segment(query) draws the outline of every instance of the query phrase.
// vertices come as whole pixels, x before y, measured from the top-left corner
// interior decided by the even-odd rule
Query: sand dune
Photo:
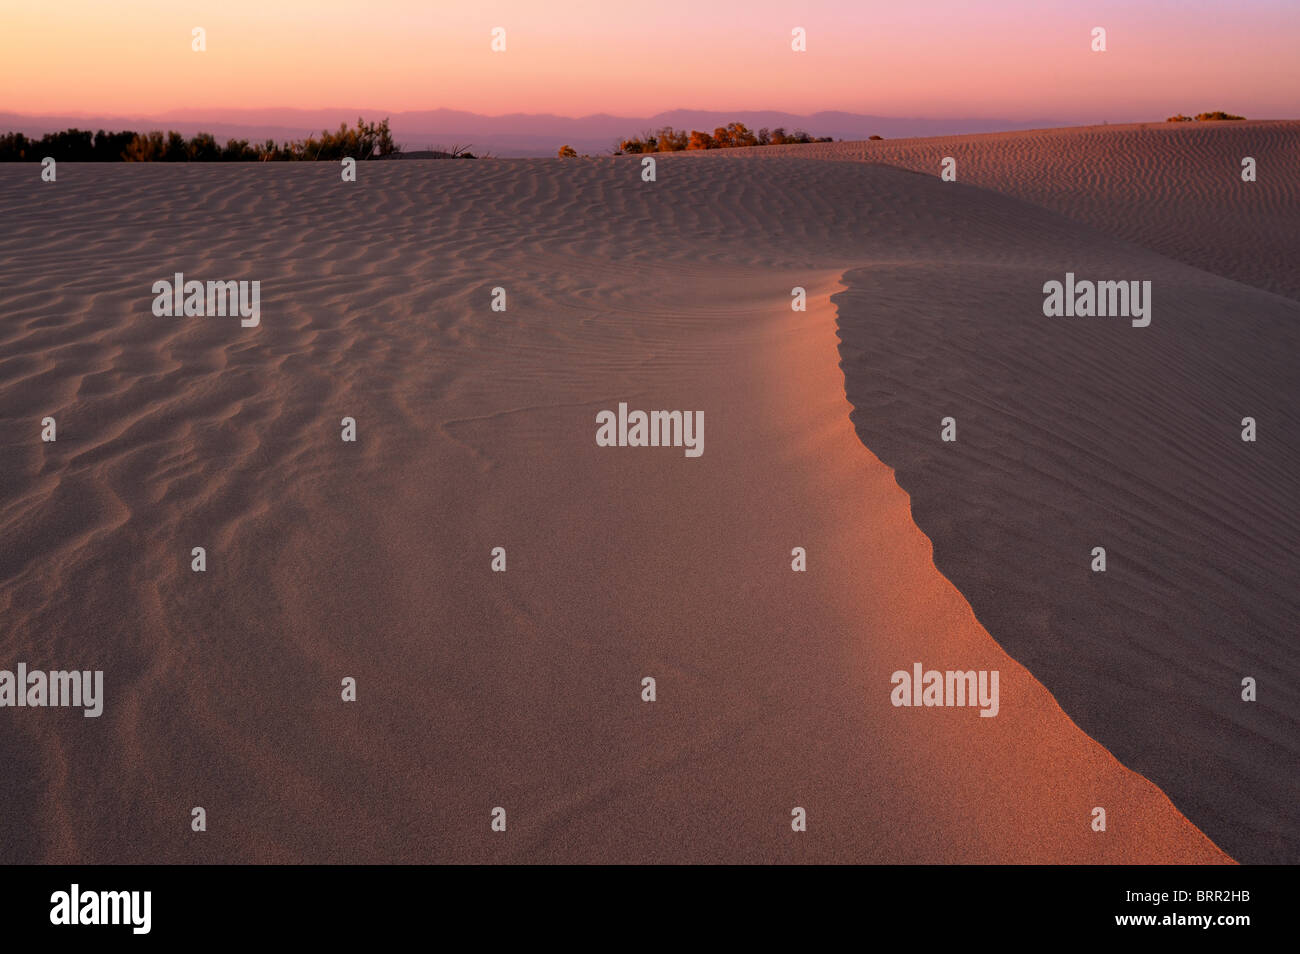
[[[957,161],[957,181],[1014,196],[1185,263],[1292,298],[1300,299],[1300,194],[1300,121],[1201,122],[1065,128],[962,136],[772,147],[746,151],[752,156],[783,155],[885,163],[937,176],[944,156]],[[1243,182],[1241,159],[1248,156],[1257,160],[1257,181]]]
[[[1295,862],[1300,856],[1295,807],[1300,798],[1295,739],[1300,738],[1300,662],[1292,632],[1300,611],[1299,519],[1300,427],[1295,412],[1298,305],[1084,232],[1009,262],[1014,229],[1040,236],[1051,229],[1050,217],[1023,209],[1012,222],[989,222],[951,239],[946,254],[859,268],[845,276],[850,290],[837,297],[846,383],[859,434],[912,495],[915,520],[935,541],[937,566],[960,588],[995,638],[1047,685],[1074,719],[1130,766],[1156,781],[1192,819],[1241,861]],[[1066,130],[923,141],[798,147],[832,160],[848,155],[938,170],[938,155],[957,155],[962,179],[1017,196],[1227,277],[1300,297],[1299,122]],[[1104,319],[1042,319],[1042,282],[1068,271],[1100,277],[1152,279],[1155,315],[1145,330]],[[1232,181],[1237,154],[1253,154],[1274,174],[1254,185]],[[960,445],[939,449],[936,422],[949,412],[960,418]],[[1273,688],[1255,704],[1242,703],[1239,683],[1245,675]],[[1270,435],[1251,445],[1240,439],[1243,416],[1266,422]],[[1109,552],[1107,576],[1092,574],[1089,555],[1100,544]]]
[[[658,183],[641,183],[637,160],[379,163],[345,186],[329,164],[270,167],[60,167],[58,185],[41,188],[30,169],[0,169],[0,194],[12,225],[0,238],[5,323],[0,334],[2,660],[105,670],[107,702],[100,720],[60,710],[4,710],[1,855],[6,861],[1229,861],[1158,789],[1074,725],[1005,633],[988,633],[932,559],[923,492],[911,501],[864,432],[859,368],[846,361],[854,423],[836,348],[837,306],[846,348],[911,348],[912,319],[958,322],[983,295],[988,322],[1014,322],[1021,339],[1046,334],[1023,284],[1067,255],[1092,268],[1135,268],[1131,246],[1006,197],[859,162],[684,156],[661,159]],[[149,285],[174,273],[262,281],[262,327],[242,330],[232,318],[154,318]],[[889,675],[920,660],[928,667],[1001,670],[1001,712],[892,707]],[[706,452],[595,446],[595,413],[625,400],[635,407],[703,409]],[[1195,287],[1159,302],[1153,330],[1182,319],[1201,329],[1223,301],[1238,302],[1268,332],[1281,300],[1146,254],[1141,266]],[[1207,679],[1236,672],[1224,651],[1190,659],[1203,712]],[[1035,468],[1065,474],[1073,457],[1034,431]],[[967,400],[978,382],[947,382],[939,362],[927,397]],[[968,471],[987,451],[974,416],[960,446]],[[1019,361],[1026,345],[991,334],[978,347]],[[1249,714],[1262,724],[1287,710],[1281,690]],[[790,312],[791,286],[810,290],[808,313]],[[58,443],[39,443],[39,420],[58,418]],[[208,573],[189,572],[194,545],[209,547]],[[1073,371],[1074,354],[1052,345],[1041,356]],[[359,442],[339,441],[342,416],[357,418]],[[209,831],[188,830],[193,805],[208,809]],[[793,546],[808,548],[809,572],[790,572]],[[341,677],[358,679],[358,702],[339,701]],[[1004,520],[1006,504],[983,496],[984,519]],[[508,572],[489,571],[491,547],[507,548]],[[927,420],[940,416],[901,387],[899,396]],[[508,289],[508,312],[489,310],[492,287]],[[489,831],[490,810],[507,807],[508,831]],[[791,807],[807,808],[808,832],[791,832]],[[658,702],[639,700],[644,675],[658,679]],[[1265,375],[1246,395],[1278,401]],[[1108,831],[1090,830],[1093,807],[1107,808]],[[1059,540],[1025,542],[1048,558]],[[1082,414],[1067,427],[1110,426]],[[1145,582],[1116,581],[1128,600]]]

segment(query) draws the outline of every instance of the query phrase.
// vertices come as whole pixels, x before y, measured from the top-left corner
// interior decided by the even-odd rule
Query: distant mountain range
[[[736,120],[754,129],[783,127],[788,131],[801,128],[814,136],[858,141],[876,134],[890,139],[1056,127],[1071,124],[1049,118],[1021,121],[990,118],[898,118],[833,111],[802,115],[773,111],[721,111],[675,110],[648,117],[619,117],[601,113],[577,118],[546,114],[514,114],[490,116],[449,109],[402,112],[368,109],[328,109],[308,110],[274,109],[216,109],[176,110],[148,116],[30,115],[0,112],[0,132],[19,131],[33,137],[68,128],[145,131],[174,129],[188,136],[201,131],[213,134],[220,141],[233,138],[253,141],[299,139],[362,117],[371,122],[389,117],[394,139],[410,152],[468,144],[477,153],[487,152],[500,157],[554,156],[561,145],[568,144],[581,153],[609,154],[617,140],[669,125],[678,129],[709,131]]]

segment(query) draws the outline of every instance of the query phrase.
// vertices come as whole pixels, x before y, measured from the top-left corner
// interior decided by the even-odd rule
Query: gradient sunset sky
[[[1300,117],[1300,0],[1103,0],[1094,3],[1051,0],[823,0],[812,2],[673,0],[547,0],[488,2],[409,0],[220,0],[216,2],[65,0],[46,3],[0,2],[0,110],[31,114],[125,116],[267,107],[409,110],[451,108],[490,114],[529,113],[647,115],[670,109],[775,109],[799,113],[838,110],[893,116],[1053,118],[1069,122],[1154,120],[1175,112],[1223,109],[1256,118]],[[1109,52],[1094,55],[1089,46],[1093,26],[1107,28]],[[792,53],[789,33],[797,25],[807,30],[808,52]],[[490,29],[507,28],[508,52],[490,52]],[[206,28],[208,52],[191,52],[191,27]]]

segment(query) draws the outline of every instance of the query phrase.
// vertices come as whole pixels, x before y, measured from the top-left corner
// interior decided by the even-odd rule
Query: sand
[[[1295,187],[1300,166],[1300,121],[1223,121],[1200,123],[1159,123],[1065,128],[976,135],[774,147],[750,151],[753,156],[778,154],[883,163],[938,176],[943,157],[955,158],[957,181],[1022,199],[1181,262],[1294,299],[1300,299],[1300,190]],[[1242,181],[1242,158],[1256,159],[1256,182]]]
[[[1,169],[4,325],[0,335],[1,521],[0,662],[105,670],[105,715],[94,720],[64,709],[4,709],[1,856],[5,861],[543,861],[1222,862],[1232,860],[1152,782],[1083,731],[1004,633],[988,631],[942,568],[945,541],[867,437],[852,335],[875,324],[877,350],[905,348],[917,310],[956,321],[985,295],[982,320],[1017,323],[1019,337],[1042,334],[1038,298],[1018,287],[1069,253],[1091,267],[1133,268],[1131,245],[1006,196],[861,162],[681,155],[661,159],[657,183],[641,183],[637,159],[370,163],[347,185],[332,166],[60,166],[58,183],[41,186],[34,167]],[[262,281],[262,326],[244,330],[234,318],[155,318],[150,284],[179,270],[192,277]],[[595,414],[618,405],[704,410],[706,450],[596,447]],[[920,661],[927,667],[1000,670],[1000,710],[892,707],[890,674]],[[1147,253],[1156,277],[1200,282],[1199,292],[1157,300],[1155,330],[1185,310],[1207,323],[1223,300],[1261,314],[1293,304]],[[976,411],[961,409],[963,462],[987,453]],[[1040,430],[1032,449],[1066,474],[1076,459]],[[989,333],[979,347],[1018,354],[1026,342]],[[1007,502],[982,500],[982,520],[1006,520]],[[58,418],[57,444],[38,441],[42,416]],[[208,547],[208,572],[190,572],[190,547]],[[926,400],[955,388],[935,366]],[[789,309],[794,284],[809,289],[807,313]],[[1246,717],[1263,721],[1286,708],[1263,700]],[[339,440],[341,417],[357,419],[357,443]],[[508,311],[490,311],[492,287],[507,288]],[[794,546],[807,548],[808,572],[790,571]],[[192,807],[207,809],[208,831],[190,831]],[[342,677],[357,679],[357,702],[340,701]],[[490,572],[495,546],[507,548],[508,572]],[[791,831],[792,808],[807,809],[808,831]],[[657,679],[657,701],[641,701],[642,677]],[[1041,357],[1070,368],[1069,353],[1053,345]],[[490,830],[493,807],[507,809],[507,831]],[[1107,831],[1090,827],[1096,806],[1107,809]]]
[[[972,203],[941,261],[919,255],[848,272],[849,291],[837,297],[847,389],[859,435],[892,468],[912,498],[915,522],[936,541],[936,564],[961,590],[992,634],[1051,690],[1072,718],[1127,764],[1158,783],[1197,824],[1240,861],[1294,863],[1300,859],[1299,801],[1300,661],[1293,630],[1300,613],[1300,423],[1295,415],[1300,308],[1300,123],[1176,124],[801,147],[829,160],[851,155],[920,169],[946,155],[958,157],[959,178],[1052,209],[1091,228],[1009,257],[1021,233],[1042,236],[1051,219],[1026,208],[1009,221],[981,219]],[[1155,312],[1150,328],[1137,329],[1101,319],[1027,321],[1041,303],[1041,283],[1068,270],[1087,276],[1152,279]],[[960,453],[939,453],[933,440],[939,415],[960,417]],[[1255,183],[1240,182],[1238,155],[1253,155],[1268,172]],[[1240,440],[1245,415],[1270,431],[1252,445]],[[1251,705],[1240,699],[1245,676],[1270,689]],[[1098,544],[1108,549],[1107,575],[1090,572],[1090,552]],[[954,212],[967,200],[968,186],[947,183]],[[1111,234],[1153,248],[1115,247]]]

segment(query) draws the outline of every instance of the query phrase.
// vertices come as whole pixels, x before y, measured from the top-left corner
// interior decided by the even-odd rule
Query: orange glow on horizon
[[[1219,107],[1264,119],[1300,116],[1300,4],[1259,0],[1231,5],[1103,0],[1081,11],[1029,0],[975,5],[950,0],[917,4],[831,2],[702,4],[665,0],[647,8],[590,2],[435,3],[395,0],[358,3],[339,0],[227,0],[178,6],[164,0],[109,5],[86,0],[6,10],[0,46],[0,88],[7,90],[2,109],[25,113],[138,115],[239,108],[340,108],[388,111],[452,108],[490,114],[527,113],[647,115],[670,109],[774,109],[800,113],[835,110],[886,115],[1129,120]],[[1097,24],[1108,29],[1108,52],[1089,50],[1089,31]],[[790,30],[797,25],[808,31],[807,53],[790,51]],[[497,25],[507,29],[507,52],[490,51],[490,30]],[[207,52],[191,51],[191,28],[205,29]]]

